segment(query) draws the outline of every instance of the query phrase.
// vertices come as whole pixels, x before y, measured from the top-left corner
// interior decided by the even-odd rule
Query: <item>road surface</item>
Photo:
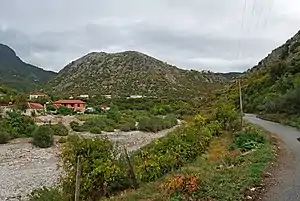
[[[268,201],[300,201],[300,142],[296,139],[300,136],[300,132],[294,128],[276,123],[260,119],[255,116],[256,115],[246,114],[244,118],[250,122],[260,126],[266,130],[276,135],[282,142],[282,149],[286,150],[281,158],[279,162],[280,164],[274,175],[275,179],[274,183],[268,186],[263,200]]]

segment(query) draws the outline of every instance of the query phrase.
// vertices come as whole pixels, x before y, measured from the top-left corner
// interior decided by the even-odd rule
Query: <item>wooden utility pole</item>
[[[239,91],[240,102],[240,106],[241,120],[241,131],[243,128],[243,114],[244,116],[243,112],[243,108],[242,95],[242,91],[241,87],[240,78],[238,79]]]
[[[75,192],[75,196],[74,201],[79,201],[79,197],[80,185],[81,169],[80,158],[80,156],[77,156],[77,164],[76,177]]]

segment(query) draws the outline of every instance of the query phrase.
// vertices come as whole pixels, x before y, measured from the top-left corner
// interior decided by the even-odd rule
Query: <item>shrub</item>
[[[60,139],[59,137],[58,143],[66,143],[67,139],[65,137],[61,137]]]
[[[81,170],[82,174],[81,183],[82,187],[80,193],[80,200],[97,200],[103,196],[111,195],[112,193],[126,189],[131,187],[131,183],[127,174],[126,166],[123,155],[120,156],[118,151],[108,139],[102,138],[87,139],[77,136],[69,136],[66,143],[63,146],[61,157],[63,163],[63,167],[66,174],[63,180],[63,189],[71,200],[73,199],[76,174],[76,166],[77,156],[80,156]]]
[[[68,108],[64,106],[62,106],[58,108],[57,112],[58,114],[67,115],[71,115],[75,114],[75,112],[72,108]]]
[[[11,136],[12,137],[31,137],[34,130],[36,130],[37,127],[33,119],[29,117],[20,114],[22,113],[15,111],[12,112],[8,112],[8,117],[1,123],[5,129]]]
[[[261,144],[267,143],[266,142],[266,137],[259,131],[255,129],[250,127],[251,128],[246,128],[245,131],[243,131],[235,133],[234,138],[234,145],[235,145],[243,151],[248,151],[252,149],[256,148]]]
[[[133,131],[131,130],[136,130],[136,126],[134,125],[137,123],[133,122],[129,122],[129,123],[122,124],[120,127],[120,130],[126,132]]]
[[[49,125],[43,125],[41,126],[40,126],[34,131],[33,136],[33,144],[41,148],[45,148],[50,147],[53,145],[53,131]]]
[[[61,123],[57,123],[59,124],[51,125],[51,126],[53,130],[54,135],[61,136],[67,136],[68,134],[68,129]]]
[[[71,127],[73,131],[80,132],[84,131],[83,130],[81,126],[78,122],[73,121],[71,122],[70,123],[70,127]]]
[[[68,201],[67,197],[63,195],[61,191],[55,188],[49,188],[43,187],[45,188],[37,189],[35,190],[31,192],[31,193],[28,197],[28,201]]]
[[[90,130],[91,133],[96,134],[101,134],[102,133],[102,129],[98,127],[92,127]]]
[[[104,131],[109,132],[114,132],[114,127],[110,126],[106,126],[104,129]]]
[[[0,144],[4,144],[8,142],[10,140],[10,136],[9,133],[8,133],[5,131],[4,130],[0,130]]]

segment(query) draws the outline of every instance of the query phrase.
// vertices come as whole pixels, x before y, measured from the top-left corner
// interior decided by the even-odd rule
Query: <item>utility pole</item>
[[[80,156],[77,156],[77,165],[76,170],[77,168],[76,173],[76,179],[75,183],[76,181],[75,188],[75,196],[74,201],[79,201],[79,197],[80,185],[81,169],[80,158]]]
[[[239,90],[240,104],[241,119],[241,130],[243,130],[243,108],[242,95],[242,91],[241,87],[240,78],[238,80]]]

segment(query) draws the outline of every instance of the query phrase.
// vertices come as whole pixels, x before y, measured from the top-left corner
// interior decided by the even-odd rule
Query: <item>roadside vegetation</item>
[[[210,115],[205,117],[198,115],[193,120],[160,139],[156,140],[139,150],[128,154],[121,149],[114,146],[108,139],[85,139],[78,136],[69,136],[63,146],[61,157],[66,175],[61,184],[53,193],[59,193],[60,198],[73,199],[75,187],[76,163],[79,156],[81,167],[81,181],[80,200],[144,200],[150,198],[154,200],[243,200],[250,188],[259,184],[265,170],[270,162],[274,159],[274,155],[269,136],[261,130],[248,126],[242,131],[238,131],[238,115],[233,105],[225,101],[219,101],[216,105],[216,109]],[[40,196],[49,195],[49,190],[45,189],[38,192]],[[31,201],[43,201],[43,199],[31,198]]]

